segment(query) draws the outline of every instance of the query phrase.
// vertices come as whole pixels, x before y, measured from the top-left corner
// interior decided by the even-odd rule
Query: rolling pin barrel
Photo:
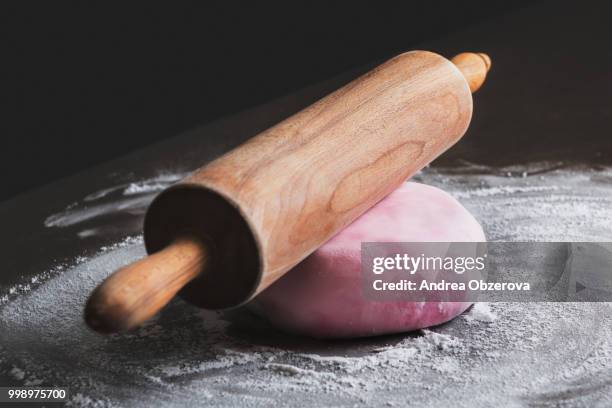
[[[149,258],[119,270],[96,289],[89,300],[85,313],[86,323],[99,332],[114,332],[134,327],[153,315],[177,293],[190,302],[205,308],[220,309],[237,306],[251,299],[411,176],[455,143],[466,131],[472,115],[472,92],[481,87],[491,62],[485,54],[461,53],[451,61],[431,52],[415,51],[399,55],[196,171],[185,179],[161,193],[152,203],[145,218],[144,236]]]

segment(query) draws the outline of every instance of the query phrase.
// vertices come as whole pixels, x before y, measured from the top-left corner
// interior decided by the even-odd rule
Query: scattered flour
[[[107,215],[121,212],[141,216],[156,194],[183,177],[187,174],[182,172],[164,174],[145,180],[134,182],[124,183],[89,194],[80,201],[72,204],[59,213],[47,217],[44,223],[46,227],[58,227],[63,228],[77,225],[94,220]],[[89,228],[78,233],[78,237],[85,238],[99,234],[104,228]]]
[[[469,322],[485,322],[489,323],[497,320],[497,314],[493,313],[488,303],[484,302],[478,302],[471,308],[470,312],[464,315],[464,318]]]
[[[124,196],[139,194],[157,192],[161,191],[173,183],[179,180],[185,176],[185,173],[167,173],[148,179],[137,182],[132,182],[124,183],[92,193],[86,196],[83,201],[87,202],[92,201],[96,201],[102,198],[117,192],[121,192]]]
[[[463,198],[482,197],[505,195],[512,194],[512,195],[524,193],[536,192],[557,191],[563,188],[561,186],[551,186],[509,186],[493,187],[481,188],[466,192],[455,192],[454,196],[459,199]],[[523,178],[527,177],[525,172],[523,177]],[[566,186],[562,189],[568,189]]]
[[[89,292],[113,270],[144,255],[142,241],[138,236],[101,249],[97,255],[54,267],[0,295],[0,373],[25,384],[67,386],[70,390],[70,406],[106,407],[193,406],[247,407],[290,406],[417,406],[421,407],[558,406],[612,406],[612,387],[608,380],[612,372],[612,305],[608,303],[479,303],[458,320],[412,334],[329,342],[293,337],[275,331],[245,309],[226,314],[199,310],[176,299],[163,312],[140,329],[125,334],[103,337],[89,331],[82,322],[82,308]],[[608,169],[597,172],[575,169],[557,169],[547,172],[505,170],[497,176],[484,169],[454,172],[429,167],[418,175],[418,180],[442,187],[457,197],[480,220],[490,240],[611,240],[608,223],[612,215],[612,172]],[[121,197],[131,187],[121,187]],[[70,210],[79,211],[81,203]]]
[[[25,373],[22,369],[15,367],[11,368],[8,373],[15,379],[18,380],[23,380],[25,377]]]
[[[552,242],[583,241],[606,242],[611,240],[609,222],[612,205],[612,167],[596,170],[580,167],[563,167],[557,163],[533,163],[532,169],[518,170],[514,167],[503,169],[495,169],[484,166],[475,166],[458,169],[429,167],[412,179],[439,187],[456,197],[481,223],[489,240],[504,241],[535,241]]]

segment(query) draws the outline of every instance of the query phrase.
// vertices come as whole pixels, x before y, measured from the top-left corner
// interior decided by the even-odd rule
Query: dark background
[[[534,1],[493,2],[438,0],[434,1],[372,2],[267,2],[203,2],[197,7],[168,2],[158,8],[147,3],[111,5],[105,3],[15,2],[13,6],[3,5],[0,11],[3,41],[1,57],[4,73],[0,84],[2,103],[0,169],[1,179],[0,200],[4,199],[210,121],[221,116],[253,106],[347,70],[409,49],[419,42],[448,36],[455,30],[531,5]]]
[[[556,159],[593,164],[612,164],[612,46],[612,2],[605,0],[518,1],[508,2],[435,0],[391,2],[202,2],[197,6],[168,1],[162,6],[138,4],[27,2],[0,5],[1,53],[0,101],[2,108],[0,124],[0,201],[222,117],[262,103],[348,71],[357,74],[376,62],[409,49],[424,48],[449,56],[462,51],[484,51],[491,55],[494,67],[485,86],[477,95],[474,117],[467,136],[440,160],[462,159],[492,165]]]

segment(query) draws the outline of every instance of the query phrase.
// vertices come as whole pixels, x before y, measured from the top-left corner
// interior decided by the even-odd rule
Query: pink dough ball
[[[374,301],[363,298],[360,265],[362,242],[484,242],[486,238],[480,225],[460,203],[447,193],[437,188],[414,182],[406,182],[396,190],[331,239],[262,293],[251,303],[251,307],[264,316],[275,326],[286,331],[318,338],[342,338],[368,336],[410,331],[437,325],[452,319],[466,310],[472,304],[468,302],[444,302]]]

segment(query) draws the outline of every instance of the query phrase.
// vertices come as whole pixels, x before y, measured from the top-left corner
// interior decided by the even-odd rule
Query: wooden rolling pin
[[[220,309],[238,306],[254,297],[339,231],[455,143],[466,131],[472,115],[472,93],[480,87],[490,66],[490,59],[484,54],[462,53],[450,61],[434,52],[414,51],[399,55],[201,168],[157,196],[149,208],[144,223],[145,245],[150,256],[118,270],[95,289],[86,305],[85,320],[96,332],[109,333],[134,328],[153,316],[178,293],[190,302],[204,308]]]

